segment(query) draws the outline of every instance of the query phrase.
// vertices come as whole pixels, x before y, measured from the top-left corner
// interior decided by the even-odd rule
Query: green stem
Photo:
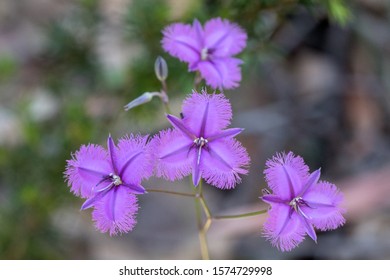
[[[211,217],[216,220],[229,219],[242,218],[254,216],[263,214],[267,212],[269,210],[267,209],[265,210],[264,210],[252,212],[242,214],[234,215],[225,215],[217,216]]]
[[[203,194],[200,194],[199,199],[200,202],[202,206],[207,218],[210,219],[212,218],[211,212],[203,196]]]
[[[202,191],[202,181],[201,179],[198,187],[193,186],[195,197],[195,204],[196,214],[198,229],[198,234],[200,245],[201,255],[203,260],[207,260],[210,259],[209,255],[209,251],[207,242],[207,238],[206,236],[209,225],[208,225],[206,229],[206,225],[211,222],[207,222],[210,221],[209,215],[211,214],[206,212],[207,220],[205,224],[203,226],[202,221],[201,210],[201,206],[205,209],[203,204],[204,202]]]
[[[165,113],[167,114],[171,114],[171,112],[168,102],[163,102],[164,108]]]
[[[162,97],[162,102],[164,106],[165,113],[167,114],[171,114],[171,109],[170,111],[169,103],[168,90],[167,85],[165,80],[164,80],[160,83],[162,83],[162,89],[161,93]]]
[[[198,88],[202,80],[202,78],[199,71],[198,70],[195,74],[194,83],[194,89],[198,91],[199,91],[199,88]]]

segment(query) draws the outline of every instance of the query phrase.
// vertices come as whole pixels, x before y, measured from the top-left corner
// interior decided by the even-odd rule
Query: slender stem
[[[201,179],[198,187],[193,186],[195,197],[195,206],[196,214],[198,229],[198,234],[200,245],[201,255],[203,260],[207,260],[210,259],[206,235],[208,228],[204,227],[207,223],[204,225],[202,223],[201,207],[202,205],[204,210],[205,209],[203,205],[202,201],[204,202],[203,198],[202,189],[202,181]],[[210,220],[210,216],[206,212],[207,220],[209,220]]]
[[[171,112],[168,102],[163,102],[164,108],[165,113],[167,114],[171,114]]]
[[[196,197],[196,194],[190,193],[179,192],[173,191],[164,190],[156,189],[151,189],[147,188],[146,191],[149,192],[161,193],[170,194],[181,196],[190,197]]]
[[[211,217],[216,220],[229,219],[242,218],[254,216],[263,214],[267,212],[268,210],[266,209],[264,210],[258,211],[246,213],[235,215],[225,215],[217,216]]]
[[[168,90],[167,85],[165,80],[163,80],[162,82],[161,80],[162,86],[161,95],[161,99],[164,106],[165,113],[167,114],[171,114],[171,109],[170,111],[169,103]]]
[[[202,259],[204,260],[208,260],[210,259],[209,254],[208,246],[207,244],[206,233],[202,228],[199,232],[200,247],[201,249]]]
[[[202,78],[199,71],[197,71],[195,75],[194,82],[194,89],[198,91],[199,91],[199,88],[198,88],[202,80]]]
[[[202,193],[199,197],[199,200],[202,206],[207,218],[209,219],[212,218],[211,212],[203,196],[203,195]]]

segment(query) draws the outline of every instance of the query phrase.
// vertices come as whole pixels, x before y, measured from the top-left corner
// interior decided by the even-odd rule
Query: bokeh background
[[[196,17],[202,22],[218,16],[237,22],[247,31],[249,36],[247,48],[238,56],[245,61],[242,68],[243,79],[239,89],[224,92],[232,103],[234,114],[233,127],[242,127],[246,130],[238,138],[248,150],[252,160],[249,174],[235,190],[221,191],[205,185],[206,198],[215,214],[234,214],[265,209],[266,205],[258,199],[265,185],[262,173],[266,159],[281,151],[291,151],[304,157],[311,170],[322,167],[322,178],[335,183],[344,192],[347,224],[336,231],[318,233],[318,245],[308,238],[292,252],[280,253],[260,235],[265,215],[232,221],[214,222],[208,235],[211,257],[215,259],[390,259],[390,0],[292,0],[224,1],[170,0],[163,1],[141,0],[73,0],[65,1],[43,0],[1,0],[0,5],[0,259],[200,259],[193,201],[188,198],[152,193],[139,197],[140,208],[137,225],[133,232],[115,237],[95,231],[89,211],[78,211],[83,201],[71,194],[63,178],[65,162],[81,144],[95,143],[104,145],[108,132],[117,138],[129,133],[153,134],[169,125],[164,116],[161,104],[158,99],[125,113],[123,106],[144,92],[159,90],[161,86],[154,74],[153,65],[157,55],[162,55],[169,64],[168,86],[173,114],[179,114],[181,103],[186,94],[191,92],[194,76],[187,72],[187,66],[163,52],[160,43],[163,26],[176,21],[191,22]],[[189,190],[187,179],[173,183],[153,178],[143,184],[147,187],[185,191]]]

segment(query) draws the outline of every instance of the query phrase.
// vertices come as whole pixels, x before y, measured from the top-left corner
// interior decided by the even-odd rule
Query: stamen
[[[123,182],[122,182],[120,177],[117,175],[113,174],[112,177],[113,182],[115,186],[121,185]]]
[[[97,191],[98,192],[100,192],[110,188],[115,185],[116,186],[118,186],[124,183],[122,182],[121,177],[113,173],[108,174],[110,175],[104,176],[103,176],[102,180],[97,183],[95,187],[99,186],[102,183],[108,180],[111,183],[106,187],[104,187],[104,188]]]
[[[195,145],[196,145],[201,148],[207,144],[208,142],[208,140],[202,137],[198,138],[197,138],[193,141]]]
[[[302,197],[296,197],[290,201],[289,205],[292,206],[292,207],[296,212],[300,212],[298,210],[300,204],[305,204],[304,199],[303,201]]]
[[[208,50],[207,48],[203,48],[201,51],[201,60],[207,60],[208,56]]]

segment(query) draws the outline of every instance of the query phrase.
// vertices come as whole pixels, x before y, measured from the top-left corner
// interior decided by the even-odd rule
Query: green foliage
[[[13,57],[5,55],[1,56],[0,57],[0,82],[3,80],[5,80],[11,77],[16,73],[18,66],[16,61]]]
[[[327,2],[327,6],[329,14],[332,20],[341,25],[344,26],[351,21],[352,17],[352,14],[350,10],[346,4],[344,0],[328,0]]]

